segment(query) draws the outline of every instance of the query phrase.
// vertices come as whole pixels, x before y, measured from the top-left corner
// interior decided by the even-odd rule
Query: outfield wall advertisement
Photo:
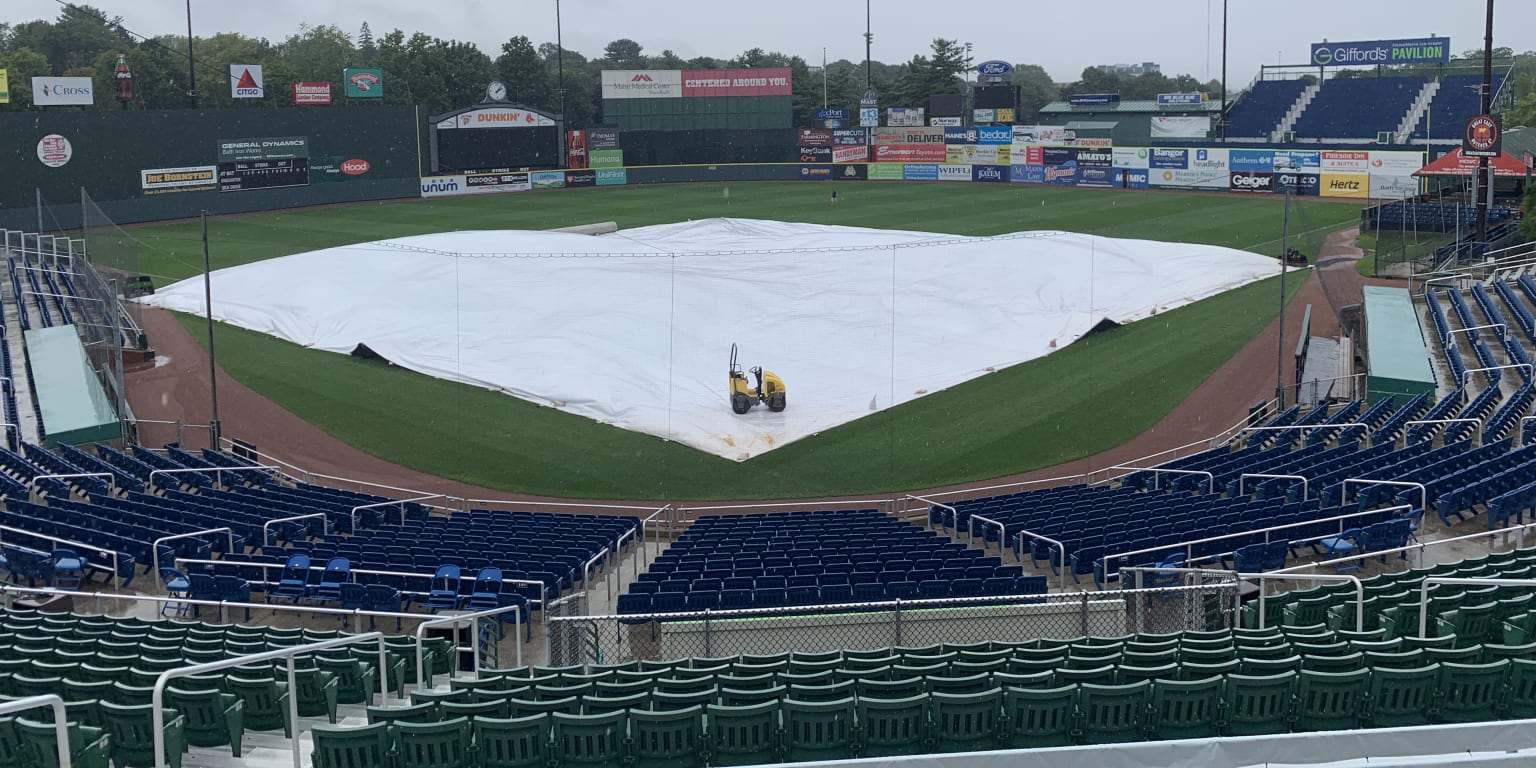
[[[594,168],[529,173],[521,172],[422,177],[421,196],[427,197],[587,186],[606,186],[730,178],[743,180],[794,179],[813,181],[911,181],[1037,184],[1091,188],[1158,189],[1254,195],[1283,194],[1350,199],[1401,199],[1418,194],[1419,182],[1412,174],[1424,164],[1418,152],[1359,150],[1234,149],[1211,147],[1130,147],[1064,146],[1035,143],[1000,142],[1004,134],[982,127],[897,126],[847,132],[816,129],[800,131],[799,164],[749,164],[714,166],[607,166],[623,156],[615,149],[610,157],[593,151]],[[172,191],[176,184],[196,185],[198,177],[168,174],[147,176],[146,189]],[[854,144],[855,133],[868,141]]]

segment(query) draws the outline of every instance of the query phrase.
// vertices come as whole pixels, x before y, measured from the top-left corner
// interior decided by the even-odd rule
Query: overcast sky
[[[947,3],[936,0],[872,0],[875,60],[896,63],[924,51],[935,36],[973,43],[976,62],[992,58],[1043,65],[1057,81],[1073,81],[1089,65],[1155,61],[1169,74],[1189,73],[1205,81],[1220,74],[1222,0],[1013,0]],[[854,0],[562,0],[564,46],[594,58],[613,38],[632,37],[651,55],[670,48],[684,58],[702,55],[728,58],[754,46],[800,55],[818,65],[825,46],[829,60],[864,58],[865,3]],[[1305,63],[1311,42],[1450,36],[1454,53],[1482,46],[1483,2],[1433,0],[1235,0],[1230,7],[1229,83],[1244,87],[1265,63]],[[365,19],[377,37],[394,28],[473,42],[494,58],[502,41],[522,33],[537,43],[556,40],[555,0],[192,0],[194,33],[201,36],[230,30],[278,41],[297,30],[300,23],[336,25],[353,34]],[[94,0],[94,6],[123,17],[126,28],[141,34],[184,33],[185,0]],[[1501,0],[1495,12],[1495,45],[1522,51],[1536,49],[1536,0]],[[16,22],[57,16],[61,6],[52,0],[5,0],[0,20]]]

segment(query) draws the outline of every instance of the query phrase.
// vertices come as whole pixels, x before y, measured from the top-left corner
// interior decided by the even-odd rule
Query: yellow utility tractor
[[[783,412],[786,407],[786,388],[783,381],[777,375],[758,366],[751,367],[750,372],[756,379],[755,388],[751,385],[737,360],[737,346],[733,343],[730,356],[729,369],[729,397],[733,413],[744,414],[757,404],[764,403],[771,412]]]

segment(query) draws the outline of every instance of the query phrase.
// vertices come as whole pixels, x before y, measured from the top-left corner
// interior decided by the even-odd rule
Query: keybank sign
[[[1332,42],[1315,43],[1311,45],[1311,64],[1321,66],[1385,65],[1417,63],[1444,63],[1450,60],[1450,38],[1436,37],[1417,39],[1330,43]]]

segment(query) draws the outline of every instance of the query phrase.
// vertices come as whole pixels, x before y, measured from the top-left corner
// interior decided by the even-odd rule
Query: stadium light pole
[[[1227,65],[1228,43],[1228,0],[1223,0],[1222,46],[1221,69],[1221,99],[1220,110],[1218,114],[1218,120],[1220,128],[1220,139],[1222,143],[1226,143],[1226,127],[1225,112],[1227,105]]]
[[[217,381],[214,341],[214,328],[211,305],[211,275],[207,219],[207,213],[205,209],[201,213],[201,222],[204,269],[205,306],[208,340],[208,349],[210,380],[211,413],[209,426],[210,430],[211,446],[214,450],[220,450],[220,422],[218,414]]]
[[[871,0],[866,0],[866,31],[864,35],[866,42],[866,91],[872,87],[872,59]]]
[[[1476,197],[1476,243],[1482,243],[1486,252],[1487,229],[1489,210],[1489,200],[1492,195],[1493,180],[1490,174],[1490,157],[1479,157],[1478,166],[1478,183],[1474,183],[1474,193]],[[1493,38],[1493,18],[1494,0],[1487,0],[1482,81],[1480,88],[1481,104],[1480,115],[1489,115],[1491,108],[1491,81]]]
[[[196,86],[193,47],[193,41],[191,7],[191,0],[186,0],[186,14],[188,38],[188,63],[189,85],[188,95],[191,100],[191,104],[194,109],[198,106],[198,96]]]
[[[1288,241],[1289,227],[1289,215],[1291,203],[1291,187],[1287,184],[1284,196],[1284,209],[1280,259],[1281,269],[1280,278],[1279,313],[1277,348],[1277,380],[1276,391],[1277,413],[1285,408],[1285,392],[1283,371],[1284,367],[1285,332],[1286,287],[1289,247]]]
[[[566,109],[563,73],[563,40],[561,18],[560,0],[555,0],[557,20],[557,87],[559,94],[560,112],[563,120]]]

